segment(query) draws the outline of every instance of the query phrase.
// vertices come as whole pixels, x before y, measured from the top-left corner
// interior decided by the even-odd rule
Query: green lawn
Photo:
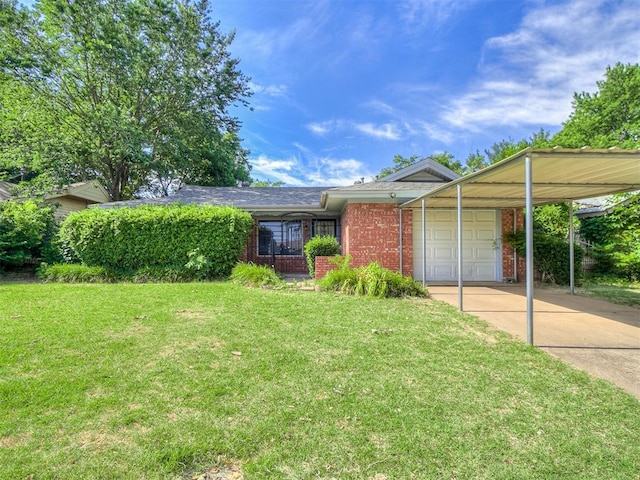
[[[193,479],[219,466],[222,478],[351,479],[478,479],[553,478],[638,479],[640,472],[640,402],[607,383],[594,379],[442,303],[429,300],[376,300],[304,291],[249,289],[226,283],[152,285],[98,285],[20,284],[0,285],[0,479]]]
[[[601,298],[616,303],[631,306],[640,307],[640,283],[621,282],[615,283],[611,281],[599,280],[601,281],[586,283],[575,291],[581,295]]]

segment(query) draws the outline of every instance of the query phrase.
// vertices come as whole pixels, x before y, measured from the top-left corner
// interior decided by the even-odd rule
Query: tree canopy
[[[211,185],[234,185],[239,181],[250,181],[247,153],[240,145],[238,120],[228,112],[231,106],[248,106],[248,79],[238,70],[238,60],[231,58],[228,48],[234,36],[220,33],[218,24],[208,20],[208,0],[86,0],[75,2],[60,0],[40,0],[31,8],[20,8],[14,0],[0,2],[0,175],[13,176],[18,172],[59,184],[95,178],[102,182],[114,201],[129,198],[144,189],[163,194],[183,182]]]
[[[619,63],[612,67],[607,67],[604,80],[597,82],[598,91],[594,93],[583,92],[574,94],[573,105],[573,111],[560,132],[553,137],[553,143],[567,148],[579,148],[585,146],[596,148],[607,148],[615,146],[634,149],[640,147],[640,64],[632,64],[626,65]]]

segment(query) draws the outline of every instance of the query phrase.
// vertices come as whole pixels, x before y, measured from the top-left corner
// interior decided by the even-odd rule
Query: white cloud
[[[480,131],[490,126],[504,125],[558,126],[570,116],[573,92],[596,91],[596,81],[601,80],[607,66],[618,62],[633,63],[638,61],[638,46],[640,42],[640,19],[635,1],[571,0],[562,4],[546,5],[537,3],[524,17],[518,29],[506,35],[490,39],[484,44],[483,60],[479,68],[480,77],[471,85],[468,92],[451,101],[442,116],[443,120],[452,126],[471,131]]]
[[[282,181],[288,186],[301,186],[306,184],[302,181],[297,173],[297,168],[299,168],[299,161],[293,157],[285,160],[279,159],[271,159],[264,155],[261,155],[254,159],[250,160],[252,167],[252,174],[264,179],[274,181]]]
[[[355,159],[340,159],[327,157],[323,157],[315,160],[316,167],[315,171],[310,171],[306,173],[306,177],[310,180],[312,185],[327,186],[342,186],[351,185],[357,180],[362,178],[369,179],[372,175],[363,163]]]
[[[405,0],[399,3],[400,15],[409,29],[418,31],[425,28],[436,29],[444,25],[453,17],[463,10],[470,8],[476,2],[472,0]]]
[[[415,126],[417,130],[411,132],[418,135],[425,135],[429,138],[441,142],[445,144],[452,144],[456,137],[450,129],[446,129],[432,123],[424,121],[417,121]]]
[[[326,41],[324,28],[332,19],[332,14],[329,2],[317,1],[313,2],[293,2],[285,7],[292,9],[293,15],[283,15],[281,23],[267,30],[241,30],[237,33],[234,45],[241,58],[251,65],[264,65],[269,66],[275,62],[283,66],[283,59],[291,56],[291,52],[295,52],[303,46],[314,48]],[[293,16],[293,20],[287,20]]]
[[[261,85],[251,82],[249,82],[249,87],[251,91],[255,94],[262,94],[271,97],[282,97],[286,95],[287,91],[287,86],[282,84],[278,85],[269,85],[265,86]]]
[[[307,128],[313,133],[320,136],[324,136],[332,132],[335,128],[335,122],[331,121],[325,121],[323,122],[318,122],[307,124]]]
[[[387,114],[394,114],[394,107],[388,103],[377,99],[375,99],[365,103],[363,106],[375,112]]]
[[[275,159],[262,155],[250,161],[252,168],[252,175],[263,180],[280,181],[284,182],[285,186],[341,186],[350,185],[361,178],[369,179],[373,177],[365,164],[355,159],[349,158],[345,159],[322,156],[317,156],[308,148],[300,144],[295,144],[296,148],[300,151],[304,159],[293,156],[286,159]]]
[[[355,124],[355,128],[362,133],[378,138],[381,138],[389,140],[401,140],[401,135],[396,125],[390,123],[386,123],[381,125],[375,125],[371,123],[363,123],[359,124]]]

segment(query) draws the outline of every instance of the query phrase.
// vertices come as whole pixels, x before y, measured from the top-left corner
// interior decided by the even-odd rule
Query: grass
[[[581,295],[600,298],[616,303],[631,306],[635,306],[640,307],[640,283],[636,282],[626,282],[603,279],[601,278],[594,281],[585,282],[581,287],[576,289],[576,293]]]
[[[0,479],[193,479],[215,467],[236,469],[235,478],[305,479],[518,478],[638,479],[640,468],[640,420],[638,401],[606,382],[597,380],[442,303],[429,300],[382,300],[303,291],[250,289],[229,283],[97,285],[25,284],[0,285]]]

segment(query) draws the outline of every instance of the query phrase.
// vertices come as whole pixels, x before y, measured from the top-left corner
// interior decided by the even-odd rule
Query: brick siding
[[[344,255],[351,254],[353,267],[363,266],[375,261],[384,267],[394,271],[400,271],[400,256],[399,209],[397,205],[393,204],[359,203],[349,203],[342,215],[341,222],[342,251]],[[403,243],[402,247],[403,257],[403,274],[409,276],[413,274],[412,239],[412,211],[403,209]]]
[[[502,266],[503,278],[507,279],[510,278],[523,283],[526,273],[526,263],[524,258],[516,255],[512,246],[502,240]],[[502,238],[512,233],[515,225],[517,229],[524,229],[524,213],[523,209],[505,209],[501,211],[502,229]],[[514,256],[516,261],[516,267],[514,270]]]
[[[334,269],[337,267],[328,261],[333,257],[326,256],[316,256],[314,260],[315,260],[315,279],[318,280],[324,278],[329,271]]]

